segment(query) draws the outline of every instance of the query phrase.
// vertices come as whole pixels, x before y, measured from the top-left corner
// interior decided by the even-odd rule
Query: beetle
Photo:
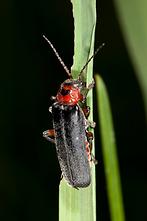
[[[69,185],[77,189],[80,188],[84,188],[90,185],[91,179],[90,162],[94,159],[91,153],[91,145],[93,137],[93,134],[87,130],[89,126],[94,128],[96,123],[88,121],[87,117],[88,119],[90,109],[86,105],[86,98],[88,91],[94,87],[94,81],[86,87],[86,85],[82,78],[83,71],[91,60],[100,49],[104,45],[102,44],[95,52],[93,56],[89,59],[81,70],[77,79],[73,79],[70,72],[60,57],[58,53],[50,41],[43,35],[43,37],[48,43],[53,50],[58,59],[63,67],[67,73],[69,78],[62,83],[55,97],[52,97],[53,103],[49,110],[52,114],[53,118],[53,129],[44,131],[43,136],[49,141],[55,143],[57,155],[59,163],[62,173],[62,175]]]

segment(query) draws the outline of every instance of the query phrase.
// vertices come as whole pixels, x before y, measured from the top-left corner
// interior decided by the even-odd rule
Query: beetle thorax
[[[61,84],[61,86],[57,94],[56,98],[58,102],[64,105],[75,105],[79,102],[78,101],[82,100],[82,96],[80,92],[80,88],[78,84],[73,80],[67,80]]]

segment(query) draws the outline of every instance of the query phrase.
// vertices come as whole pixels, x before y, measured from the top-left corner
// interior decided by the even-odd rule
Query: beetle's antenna
[[[105,43],[102,43],[96,50],[94,53],[88,60],[81,70],[79,74],[79,79],[82,73],[89,63],[95,56],[105,45]]]
[[[66,65],[65,65],[63,61],[56,50],[52,43],[49,41],[45,35],[43,35],[43,37],[47,42],[50,46],[54,52],[60,63],[63,67],[67,74],[68,74],[69,78],[72,78],[72,76]]]

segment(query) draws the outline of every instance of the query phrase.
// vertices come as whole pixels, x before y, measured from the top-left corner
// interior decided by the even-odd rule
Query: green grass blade
[[[135,0],[115,0],[116,9],[118,14],[118,16],[120,23],[128,49],[128,51],[130,55],[133,62],[134,68],[136,72],[142,91],[143,96],[146,109],[146,114],[147,112],[147,67],[146,63],[147,53],[147,23],[146,25],[147,17],[147,1],[145,0],[139,0],[141,1]]]
[[[96,0],[71,0],[73,7],[74,27],[74,34],[75,38],[74,43],[74,60],[72,68],[72,74],[75,79],[78,75],[80,71],[87,61],[89,57],[93,54],[94,48],[94,40],[96,21]],[[90,71],[88,71],[87,76],[88,76],[92,78],[93,71],[92,73],[93,62],[92,60],[88,66],[88,67]]]
[[[96,0],[71,0],[73,6],[74,28],[75,41],[74,42],[74,62],[72,68],[72,74],[74,78],[77,78],[78,74],[94,51],[94,39],[96,20]],[[95,187],[95,168],[93,165],[92,170],[92,182],[90,186],[84,189],[76,190],[68,186],[63,179],[60,185],[59,196],[59,220],[62,221],[96,221],[96,201],[95,196],[96,198]],[[93,60],[88,66],[86,73],[86,81],[87,83],[91,82],[92,78],[93,70]],[[91,91],[88,95],[88,104],[91,108],[91,113],[90,118],[92,121],[92,111],[93,113],[92,104],[92,100],[93,96]]]
[[[109,205],[111,217],[111,221],[124,221],[125,219],[121,189],[121,187],[119,169],[116,150],[116,146],[114,132],[113,124],[112,119],[110,107],[107,91],[103,81],[102,80],[99,76],[96,76],[96,88],[98,105],[99,117],[100,128],[102,145],[102,149],[104,164],[107,187],[107,190]]]

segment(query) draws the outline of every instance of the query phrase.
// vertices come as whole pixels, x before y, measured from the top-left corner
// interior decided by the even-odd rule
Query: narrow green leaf
[[[94,52],[94,40],[96,20],[96,0],[71,0],[73,6],[74,28],[75,41],[74,42],[74,62],[72,68],[72,74],[74,78],[76,78],[88,59]],[[93,164],[91,174],[92,172],[92,182],[90,186],[86,188],[78,190],[72,188],[68,186],[66,182],[63,179],[60,185],[59,196],[59,221],[96,221],[96,202],[95,195],[96,197],[95,186],[95,168]],[[87,84],[92,81],[93,69],[93,61],[91,61],[85,71],[85,76]],[[91,90],[88,95],[88,99],[87,102],[91,109],[90,119],[92,120],[93,111],[92,106],[92,100],[93,96]]]
[[[74,43],[74,60],[72,68],[72,76],[76,78],[88,59],[93,53],[94,49],[94,38],[95,34],[96,18],[96,0],[71,0],[73,7],[74,27],[74,34],[75,38]],[[91,71],[87,72],[87,76],[92,77],[93,71],[92,73],[93,62],[91,62],[88,66]]]
[[[131,57],[134,67],[134,69],[137,75],[142,91],[145,105],[146,109],[146,114],[147,112],[147,67],[146,63],[147,53],[147,23],[146,25],[147,17],[147,1],[145,0],[139,0],[141,1],[135,0],[114,0],[120,23],[128,49],[128,51]]]
[[[107,91],[105,86],[104,83],[100,77],[101,76],[96,76],[96,85],[97,99],[99,115],[100,130],[101,134],[102,148],[105,172],[107,187],[108,198],[111,217],[111,221],[124,221],[125,219],[121,189],[121,185],[120,178],[118,162],[117,155],[115,138],[113,125],[110,106]]]

